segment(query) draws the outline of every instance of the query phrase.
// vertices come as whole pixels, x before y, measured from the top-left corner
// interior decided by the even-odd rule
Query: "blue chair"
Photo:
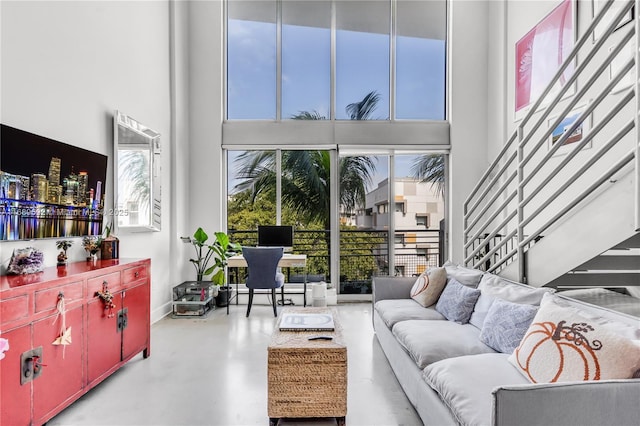
[[[281,247],[242,247],[242,252],[248,267],[248,276],[246,281],[246,285],[249,290],[249,296],[246,317],[249,317],[255,289],[271,289],[274,315],[277,317],[276,301],[276,289],[284,286],[284,275],[277,271],[278,264],[283,255],[284,249]]]

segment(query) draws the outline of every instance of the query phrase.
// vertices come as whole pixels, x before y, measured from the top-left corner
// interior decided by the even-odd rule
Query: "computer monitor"
[[[292,226],[284,226],[268,225],[266,226],[258,226],[257,232],[258,238],[257,246],[270,247],[283,247],[289,250],[293,247],[293,240],[294,232]]]

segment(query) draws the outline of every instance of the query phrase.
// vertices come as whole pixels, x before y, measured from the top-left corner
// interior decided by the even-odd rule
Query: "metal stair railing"
[[[638,69],[640,58],[640,40],[637,17],[612,37],[621,22],[633,7],[640,11],[640,0],[620,0],[615,2],[619,9],[613,14],[613,0],[603,3],[602,8],[579,39],[565,61],[527,113],[464,202],[464,248],[466,265],[497,273],[512,262],[517,261],[519,280],[526,283],[525,252],[549,230],[618,173],[634,166],[636,175],[635,210],[636,229],[640,228],[640,147],[638,125],[640,111]],[[583,111],[556,142],[548,143],[554,131],[577,105],[591,98]],[[602,81],[616,58],[630,45],[635,47],[633,57],[624,63],[605,85]],[[572,143],[572,147],[562,160],[552,159],[576,130],[583,132],[579,143]],[[629,73],[633,78],[633,83],[627,91],[614,97],[611,93]],[[575,66],[573,73],[554,95],[550,95],[571,66]],[[585,124],[596,113],[603,117],[584,135]],[[613,16],[596,40],[595,31],[608,13]],[[583,150],[595,142],[600,147],[590,155]],[[574,95],[567,99],[568,90],[575,85],[580,86]],[[607,158],[606,154],[617,147],[615,161]],[[553,202],[563,204],[555,210],[546,211]],[[630,151],[624,151],[629,140],[633,143]],[[540,152],[546,144],[551,145],[547,153]],[[605,45],[613,42],[614,46],[606,50]]]

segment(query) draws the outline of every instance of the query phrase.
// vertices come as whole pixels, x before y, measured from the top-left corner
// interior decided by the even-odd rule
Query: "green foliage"
[[[68,240],[58,240],[60,241],[56,241],[56,247],[58,250],[62,250],[66,253],[67,250],[72,246],[73,242],[74,241]]]
[[[207,244],[209,236],[202,228],[198,228],[191,239],[197,257],[190,259],[196,270],[198,280],[202,280],[204,276],[211,275],[211,281],[218,285],[224,285],[226,277],[225,274],[225,269],[228,263],[228,258],[241,250],[240,244],[231,243],[227,234],[223,232],[215,232],[215,241],[211,244]],[[210,261],[213,261],[213,265],[209,267]]]
[[[418,179],[422,182],[430,182],[440,196],[444,198],[445,182],[445,168],[444,155],[439,154],[435,155],[425,154],[418,157],[412,165],[411,170],[414,178]]]

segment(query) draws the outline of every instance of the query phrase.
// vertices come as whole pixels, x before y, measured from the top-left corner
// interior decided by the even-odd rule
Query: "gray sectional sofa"
[[[373,323],[377,338],[401,386],[425,425],[610,425],[640,425],[640,379],[625,379],[555,383],[532,383],[508,360],[509,354],[497,352],[479,339],[487,309],[486,300],[502,299],[521,304],[538,305],[546,293],[552,293],[553,289],[538,289],[504,280],[494,275],[454,265],[446,264],[447,278],[453,277],[463,285],[480,289],[481,295],[476,304],[469,324],[461,324],[447,320],[434,306],[424,308],[409,296],[416,278],[392,277],[375,277],[373,283]],[[552,296],[591,315],[599,316],[628,327],[627,333],[640,342],[640,319],[557,295]]]

